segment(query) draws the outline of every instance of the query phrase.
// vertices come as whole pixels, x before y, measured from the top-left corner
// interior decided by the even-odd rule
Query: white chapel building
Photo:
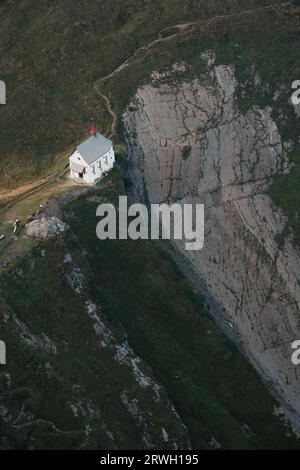
[[[112,142],[99,133],[95,127],[91,131],[91,136],[77,147],[74,153],[69,157],[70,167],[70,176],[74,179],[83,181],[90,184],[93,184],[113,168],[115,161],[115,157]]]

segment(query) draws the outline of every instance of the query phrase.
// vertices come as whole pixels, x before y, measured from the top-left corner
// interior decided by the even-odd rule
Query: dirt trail
[[[154,46],[170,40],[189,31],[195,26],[208,25],[212,24],[220,20],[234,18],[259,12],[260,11],[277,8],[285,6],[293,7],[290,2],[282,2],[279,3],[253,9],[246,10],[236,13],[224,15],[217,15],[207,19],[194,22],[176,24],[176,25],[163,28],[159,33],[158,37],[145,45],[139,48],[128,58],[114,70],[108,74],[95,81],[93,86],[96,92],[104,101],[106,105],[108,113],[112,116],[112,121],[109,138],[112,139],[116,132],[117,116],[113,108],[112,104],[107,95],[100,91],[100,86],[101,84],[117,75],[126,68],[131,65],[131,61],[139,54],[142,52],[146,52]],[[161,37],[163,32],[174,28],[178,30],[175,33],[165,37]]]
[[[7,204],[0,208],[0,215],[5,212],[17,203],[41,190],[63,178],[70,169],[66,168],[62,171],[60,171],[55,174],[48,177],[39,179],[34,182],[19,186],[16,189],[1,193],[0,198],[0,204],[2,199],[5,203],[5,200],[10,199],[11,201],[7,203]]]
[[[139,54],[143,52],[145,53],[158,44],[164,43],[190,31],[194,27],[202,25],[209,25],[220,20],[238,17],[259,12],[263,10],[278,8],[285,6],[293,7],[290,2],[282,2],[280,3],[266,6],[226,15],[218,15],[207,19],[194,22],[185,23],[181,23],[163,28],[159,33],[158,37],[145,45],[139,48],[129,57],[114,70],[106,75],[95,81],[93,85],[95,91],[104,101],[108,112],[112,119],[110,130],[109,138],[112,139],[116,132],[117,120],[117,116],[109,97],[103,93],[100,89],[101,84],[117,75],[123,70],[131,65],[132,60]],[[66,167],[63,171],[59,170],[54,174],[31,183],[20,186],[14,190],[6,191],[1,191],[0,196],[0,203],[13,198],[13,200],[6,205],[0,208],[0,214],[1,214],[18,202],[54,183],[67,174],[68,168]],[[177,28],[177,32],[164,37],[162,37],[163,32]]]

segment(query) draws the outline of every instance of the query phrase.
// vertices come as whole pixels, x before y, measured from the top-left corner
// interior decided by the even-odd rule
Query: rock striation
[[[283,245],[279,247],[277,241],[285,226],[286,219],[279,209],[274,206],[267,192],[274,173],[280,170],[289,171],[288,153],[291,143],[282,141],[270,107],[261,108],[254,106],[244,114],[239,110],[236,93],[237,85],[234,66],[216,65],[212,54],[206,53],[201,58],[206,61],[206,70],[198,78],[172,81],[156,72],[150,83],[139,88],[123,116],[130,154],[129,163],[132,182],[138,197],[152,203],[176,201],[180,203],[205,203],[205,244],[203,250],[196,252],[185,251],[183,241],[173,241],[177,252],[184,258],[194,282],[206,289],[207,296],[219,307],[218,318],[233,329],[243,350],[278,397],[295,429],[300,430],[300,368],[293,365],[291,343],[300,337],[300,258],[291,236],[285,238]]]

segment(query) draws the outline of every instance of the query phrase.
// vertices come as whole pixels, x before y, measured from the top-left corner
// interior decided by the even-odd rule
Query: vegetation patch
[[[183,148],[182,154],[182,158],[183,160],[187,160],[190,155],[191,155],[191,150],[192,152],[191,146],[187,146]]]
[[[280,206],[288,217],[289,225],[292,229],[297,246],[300,247],[300,190],[299,192],[300,184],[300,147],[299,144],[290,155],[290,160],[292,164],[288,174],[277,173],[273,178],[273,182],[269,193],[276,205]],[[281,237],[281,242],[282,244],[282,238],[286,236],[288,232],[288,227],[286,227]]]

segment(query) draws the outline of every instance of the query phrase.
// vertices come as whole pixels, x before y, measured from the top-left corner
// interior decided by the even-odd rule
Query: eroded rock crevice
[[[299,372],[291,361],[291,343],[300,337],[300,257],[291,237],[286,237],[283,248],[279,247],[276,238],[284,229],[287,219],[274,205],[267,192],[273,175],[280,169],[289,169],[288,152],[291,143],[282,140],[270,107],[261,108],[254,106],[245,113],[239,112],[236,96],[237,82],[233,66],[215,65],[213,58],[207,54],[207,71],[197,78],[168,83],[156,72],[152,77],[152,82],[139,88],[132,104],[128,107],[123,116],[130,154],[130,174],[141,198],[153,203],[168,201],[204,203],[206,212],[205,247],[199,252],[187,252],[182,241],[174,241],[177,252],[183,255],[209,294],[223,310],[222,315],[229,322],[240,337],[244,350],[281,399],[295,428],[300,431]]]

